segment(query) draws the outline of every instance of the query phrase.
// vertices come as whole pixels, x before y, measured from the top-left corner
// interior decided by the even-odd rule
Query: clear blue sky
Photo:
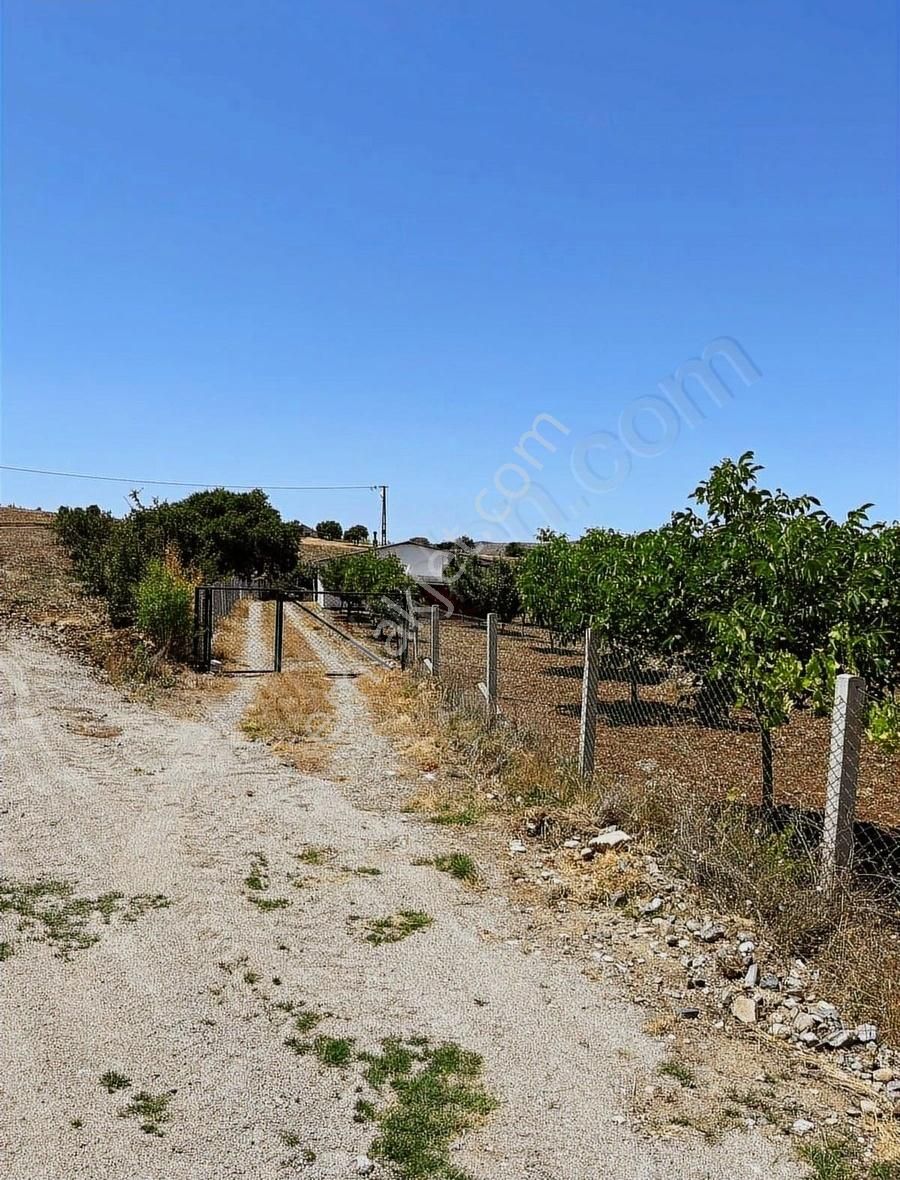
[[[633,528],[662,522],[717,459],[752,448],[782,487],[818,493],[833,512],[874,499],[882,516],[898,516],[897,19],[893,2],[730,2],[416,2],[412,0],[3,0],[3,338],[2,463],[202,483],[390,483],[392,535],[501,535],[480,519],[474,500],[505,463],[519,464],[556,507],[528,507],[506,524],[522,535],[543,522],[577,533],[591,523]],[[635,399],[661,397],[656,384],[722,335],[736,339],[762,375],[666,443],[660,456],[633,455],[629,474],[601,492],[595,476],[608,474],[595,433],[618,433],[621,414],[653,442],[661,420],[634,412]],[[0,499],[38,506],[97,501],[124,511],[123,487],[3,473]],[[290,517],[377,522],[372,493],[286,493],[272,497]],[[513,449],[539,412],[568,428],[555,454],[531,445],[544,468],[521,464]],[[570,462],[588,452],[593,478],[577,483]],[[494,514],[504,505],[495,491],[481,503]],[[523,477],[510,468],[500,478],[517,490]]]

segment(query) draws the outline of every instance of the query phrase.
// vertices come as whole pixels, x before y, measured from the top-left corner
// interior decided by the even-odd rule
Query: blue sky
[[[720,457],[754,449],[774,484],[819,494],[834,513],[873,499],[881,516],[898,516],[897,26],[893,3],[522,2],[430,3],[329,0],[4,0],[2,463],[131,477],[244,484],[390,483],[392,536],[524,536],[543,523],[576,534],[592,523],[631,529],[662,522]],[[717,406],[687,383],[706,412],[691,426],[661,409],[659,383],[721,336],[736,340],[760,375]],[[0,499],[41,506],[96,501],[123,511],[126,487],[1,472]],[[377,498],[370,492],[272,494],[287,516],[377,523]],[[527,463],[514,450],[539,413],[559,423],[541,428],[556,451],[531,443]]]

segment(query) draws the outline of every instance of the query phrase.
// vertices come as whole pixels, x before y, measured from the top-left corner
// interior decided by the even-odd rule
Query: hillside
[[[83,657],[97,662],[113,636],[102,602],[86,597],[73,574],[71,563],[58,542],[52,527],[54,514],[45,511],[13,507],[0,507],[0,629],[37,629],[54,642]]]

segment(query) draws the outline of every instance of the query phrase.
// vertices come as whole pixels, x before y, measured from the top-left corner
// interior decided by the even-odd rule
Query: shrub
[[[344,540],[356,544],[367,544],[369,537],[369,533],[367,527],[362,524],[357,524],[347,528],[344,534]]]
[[[316,536],[321,539],[338,541],[342,539],[343,535],[343,529],[339,522],[334,520],[320,521],[316,526]]]
[[[183,658],[187,653],[191,637],[193,588],[171,557],[166,560],[151,560],[143,577],[135,589],[136,615],[137,625],[160,649],[165,655],[174,658]]]

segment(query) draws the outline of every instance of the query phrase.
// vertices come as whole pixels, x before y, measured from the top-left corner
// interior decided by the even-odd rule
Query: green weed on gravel
[[[250,869],[244,883],[247,888],[252,891],[264,891],[269,889],[270,879],[268,871],[268,860],[263,852],[254,852],[251,856],[251,862]]]
[[[115,1070],[109,1070],[102,1074],[99,1079],[100,1084],[111,1094],[119,1090],[128,1088],[131,1084],[131,1079]]]
[[[695,1088],[696,1080],[693,1070],[687,1065],[682,1062],[674,1060],[670,1060],[662,1063],[659,1067],[659,1073],[672,1078],[685,1088]]]
[[[435,857],[430,863],[438,870],[449,874],[459,880],[469,884],[475,884],[479,878],[478,870],[473,859],[465,853],[454,852],[449,854]]]
[[[74,882],[41,877],[31,881],[0,880],[0,913],[15,913],[18,917],[18,929],[31,937],[53,943],[60,957],[67,958],[75,951],[86,949],[98,942],[100,935],[91,925],[98,919],[107,925],[117,913],[126,921],[135,921],[150,909],[166,908],[171,903],[165,895],[138,895],[129,899],[120,892],[108,892],[95,897],[76,896]],[[14,947],[7,942],[4,957],[9,957]]]
[[[128,1104],[119,1111],[119,1116],[140,1119],[140,1128],[143,1132],[161,1137],[163,1133],[161,1125],[170,1119],[169,1105],[176,1092],[170,1091],[155,1094],[145,1091],[137,1092]]]
[[[357,1050],[353,1038],[321,1034],[310,1040],[292,1035],[285,1043],[298,1054],[315,1056],[323,1066],[345,1070],[355,1063],[371,1093],[358,1086],[353,1118],[356,1123],[372,1123],[378,1130],[368,1154],[386,1164],[395,1180],[470,1180],[469,1176],[452,1163],[449,1150],[461,1134],[475,1126],[498,1105],[482,1083],[483,1058],[449,1041],[432,1046],[427,1037],[383,1038],[377,1052]],[[298,1033],[307,1032],[331,1014],[318,1014],[287,1002],[278,1006],[293,1013]]]
[[[433,923],[433,917],[421,911],[404,910],[394,914],[367,922],[368,933],[365,939],[375,945],[397,942],[417,931],[424,929]]]
[[[336,851],[333,847],[325,846],[309,845],[302,851],[296,855],[296,859],[305,864],[313,866],[320,866],[325,864],[334,858]]]
[[[432,1047],[426,1044],[385,1039],[379,1055],[359,1055],[366,1065],[364,1076],[377,1093],[388,1087],[392,1092],[389,1104],[374,1115],[379,1131],[370,1149],[371,1156],[393,1167],[398,1180],[467,1180],[466,1175],[453,1164],[450,1157],[450,1147],[463,1132],[475,1126],[495,1108],[497,1103],[484,1087],[481,1078],[483,1063],[480,1056],[449,1042]]]

